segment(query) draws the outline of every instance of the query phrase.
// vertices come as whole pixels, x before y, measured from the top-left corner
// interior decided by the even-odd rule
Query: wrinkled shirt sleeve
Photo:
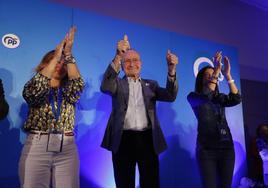
[[[234,106],[238,104],[242,101],[242,98],[240,94],[238,92],[237,94],[229,93],[228,95],[221,93],[217,95],[214,95],[213,100],[214,101],[215,101],[221,105],[222,106],[226,107],[230,107]]]

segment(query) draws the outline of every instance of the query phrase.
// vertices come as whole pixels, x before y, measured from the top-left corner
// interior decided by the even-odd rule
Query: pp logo
[[[193,67],[193,69],[195,77],[196,77],[199,71],[199,67],[202,63],[206,63],[213,67],[214,67],[213,63],[209,58],[203,57],[199,57],[199,58],[195,60]],[[225,80],[224,79],[224,77],[222,73],[223,72],[220,72],[218,80],[221,81]]]
[[[5,47],[10,48],[17,48],[19,46],[20,42],[20,41],[19,37],[13,34],[7,34],[2,37],[2,42]]]

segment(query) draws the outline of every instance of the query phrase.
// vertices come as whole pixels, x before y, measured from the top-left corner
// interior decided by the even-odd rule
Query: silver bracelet
[[[68,55],[64,57],[64,63],[67,64],[71,63],[72,64],[76,64],[76,62],[75,58],[71,55]]]
[[[228,80],[228,84],[234,83],[234,80],[232,79],[230,80]]]

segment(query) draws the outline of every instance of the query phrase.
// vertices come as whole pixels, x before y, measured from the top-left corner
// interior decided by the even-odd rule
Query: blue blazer
[[[124,121],[128,106],[129,90],[128,81],[126,76],[122,78],[118,78],[118,73],[109,65],[104,74],[100,89],[103,92],[110,95],[112,98],[112,110],[108,121],[103,140],[101,146],[115,153],[117,152],[119,147],[123,131]],[[160,87],[156,81],[152,80],[145,79],[141,79],[141,83],[143,95],[148,121],[151,124],[152,130],[154,149],[157,155],[162,152],[167,148],[167,145],[164,137],[157,117],[156,110],[156,101],[166,101],[171,102],[175,101],[177,95],[178,89],[178,83],[176,78],[174,82],[168,80],[167,78],[166,88]]]

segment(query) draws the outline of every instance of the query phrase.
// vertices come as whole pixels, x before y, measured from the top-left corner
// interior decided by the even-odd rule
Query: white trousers
[[[53,188],[79,188],[79,166],[80,164],[77,149],[75,142],[74,136],[64,136],[62,152],[57,153],[55,152],[46,152],[47,146],[48,135],[29,134],[24,145],[20,159],[19,164],[19,172],[20,182],[21,188],[50,188],[51,183]]]

